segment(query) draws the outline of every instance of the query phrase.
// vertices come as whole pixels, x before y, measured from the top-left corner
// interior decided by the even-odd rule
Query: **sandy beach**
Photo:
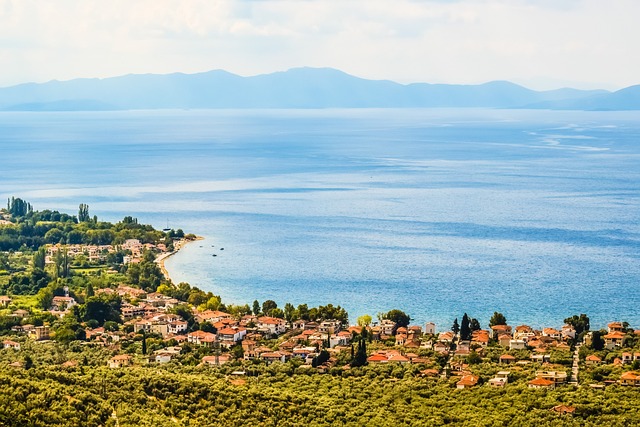
[[[204,240],[204,237],[198,236],[194,240],[190,240],[184,239],[174,242],[174,251],[165,253],[162,254],[155,259],[155,263],[156,262],[160,268],[164,276],[169,280],[171,279],[165,265],[166,260],[178,252],[187,245],[194,242]]]

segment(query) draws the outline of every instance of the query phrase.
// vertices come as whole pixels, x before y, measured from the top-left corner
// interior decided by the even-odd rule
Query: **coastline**
[[[201,236],[197,236],[194,240],[189,240],[183,239],[179,241],[174,243],[174,251],[165,253],[162,254],[155,259],[155,263],[156,262],[160,268],[162,273],[166,279],[173,283],[171,278],[165,265],[166,260],[177,253],[183,248],[189,244],[192,243],[203,240],[205,240],[205,238]]]

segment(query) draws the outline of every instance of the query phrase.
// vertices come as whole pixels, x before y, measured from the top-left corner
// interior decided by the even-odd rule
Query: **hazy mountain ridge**
[[[478,85],[460,85],[415,83],[406,85],[387,80],[370,80],[359,78],[331,68],[303,68],[249,77],[243,77],[221,70],[192,74],[134,74],[102,79],[76,79],[68,81],[53,81],[41,84],[29,83],[0,89],[0,109],[18,111],[87,111],[125,109],[246,108],[377,108],[462,107],[577,109],[593,110],[640,109],[640,86],[634,86],[612,93],[601,90],[587,91],[567,88],[550,91],[534,91],[510,82],[496,81]]]

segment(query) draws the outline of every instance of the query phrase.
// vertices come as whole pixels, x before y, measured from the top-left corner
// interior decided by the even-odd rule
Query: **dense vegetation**
[[[368,425],[387,426],[445,425],[472,426],[508,425],[513,426],[633,426],[640,417],[640,390],[631,388],[611,387],[601,391],[582,388],[565,387],[551,391],[532,390],[521,384],[498,389],[483,387],[466,390],[455,390],[454,380],[447,381],[417,377],[411,366],[370,366],[326,374],[294,374],[294,364],[273,364],[259,377],[230,378],[227,371],[206,367],[178,367],[169,365],[151,368],[142,367],[116,371],[90,365],[64,369],[54,366],[39,366],[37,362],[30,370],[16,370],[3,365],[0,370],[0,425],[25,426],[83,426],[116,425],[115,415],[120,426],[223,426],[246,425],[283,426]],[[577,406],[575,415],[562,415],[549,410],[560,403]]]

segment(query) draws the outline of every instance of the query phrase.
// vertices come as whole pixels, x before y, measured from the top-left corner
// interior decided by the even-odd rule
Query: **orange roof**
[[[508,354],[504,354],[500,356],[500,359],[514,360],[517,358],[513,356]]]
[[[457,385],[468,386],[473,386],[477,384],[479,377],[472,375],[466,375],[462,376],[461,380],[456,383]]]
[[[385,362],[388,360],[386,355],[377,353],[379,354],[374,354],[368,357],[367,360],[369,362]]]
[[[541,378],[537,378],[528,382],[531,385],[547,387],[552,385],[555,383],[552,381],[547,379]]]
[[[640,375],[639,375],[635,372],[630,371],[622,374],[620,378],[622,380],[640,380]]]
[[[389,358],[388,361],[395,362],[408,362],[410,359],[404,356],[397,354],[399,355],[394,355]]]
[[[608,324],[608,328],[622,328],[623,326],[621,322],[615,321]]]
[[[625,337],[625,334],[621,333],[623,332],[615,331],[604,336],[603,338],[608,339],[621,339]]]
[[[601,361],[602,359],[596,355],[592,355],[594,354],[587,356],[586,359],[588,361]]]

